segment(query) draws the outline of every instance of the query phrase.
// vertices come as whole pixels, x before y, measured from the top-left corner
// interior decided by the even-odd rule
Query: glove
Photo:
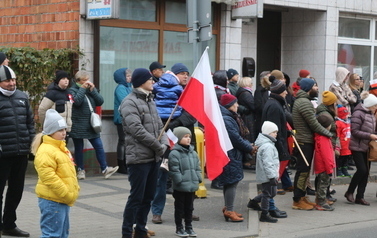
[[[275,186],[277,186],[278,182],[275,178],[271,178],[270,181],[270,185]]]
[[[156,151],[157,156],[162,156],[165,152],[167,149],[167,145],[163,144],[161,144],[161,147],[157,150],[159,151]]]

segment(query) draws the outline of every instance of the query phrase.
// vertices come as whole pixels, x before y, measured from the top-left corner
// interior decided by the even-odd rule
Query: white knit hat
[[[371,107],[375,105],[377,105],[377,97],[375,95],[371,94],[369,94],[367,98],[364,99],[364,103],[363,103],[366,108]]]
[[[67,125],[65,120],[64,119],[56,110],[52,109],[48,109],[46,112],[46,114],[45,121],[44,121],[42,134],[47,135],[51,135],[60,130],[63,129],[67,128]]]
[[[261,130],[263,135],[264,134],[269,135],[271,133],[275,131],[278,131],[278,128],[276,124],[270,121],[265,121],[263,124]]]

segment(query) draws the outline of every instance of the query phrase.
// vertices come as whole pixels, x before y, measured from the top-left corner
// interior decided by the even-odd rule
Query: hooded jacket
[[[338,67],[336,70],[336,78],[334,82],[330,85],[329,90],[335,94],[337,98],[337,104],[340,104],[346,107],[349,112],[351,112],[351,108],[350,104],[352,104],[356,103],[357,99],[357,98],[348,85],[344,80],[349,73],[349,72],[346,68],[342,67]]]
[[[122,124],[122,120],[119,111],[119,107],[122,101],[132,90],[132,83],[126,81],[126,72],[127,68],[120,68],[114,72],[114,81],[118,84],[114,91],[114,119],[113,117],[114,124],[118,125]]]
[[[43,135],[43,142],[38,149],[35,157],[34,164],[35,168],[38,173],[38,182],[36,186],[35,191],[38,197],[72,206],[78,197],[78,194],[80,189],[76,175],[76,172],[72,156],[66,147],[66,143],[64,141],[56,140],[47,135]]]
[[[280,165],[278,152],[275,146],[276,139],[265,134],[259,133],[254,145],[258,146],[256,166],[256,178],[257,182],[261,183],[265,183],[274,178],[278,180],[279,174],[279,165]]]
[[[325,172],[328,174],[332,174],[333,172],[333,168],[335,168],[335,159],[334,150],[331,141],[331,139],[325,136],[315,133],[315,143],[314,152],[315,150],[314,157],[314,170],[315,174],[319,174]]]

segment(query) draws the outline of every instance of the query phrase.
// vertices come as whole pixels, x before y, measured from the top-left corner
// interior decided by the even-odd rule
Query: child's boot
[[[185,230],[189,237],[197,237],[197,235],[194,231],[192,227],[193,226],[185,226]]]
[[[271,217],[269,213],[268,212],[264,212],[264,211],[261,213],[260,220],[262,222],[276,223],[278,220],[278,219]]]
[[[351,177],[351,176],[348,172],[348,170],[346,166],[344,167],[341,168],[341,169],[344,176],[345,177]]]
[[[344,176],[343,172],[342,167],[338,167],[337,170],[337,177],[344,177]]]

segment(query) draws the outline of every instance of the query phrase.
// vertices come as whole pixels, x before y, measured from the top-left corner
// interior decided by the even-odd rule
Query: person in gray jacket
[[[143,237],[147,237],[146,223],[152,200],[153,200],[157,184],[158,166],[162,156],[168,147],[169,143],[166,135],[163,131],[163,125],[157,111],[152,92],[154,82],[149,70],[142,68],[134,69],[131,79],[134,88],[130,94],[123,100],[120,106],[120,111],[122,118],[122,123],[125,134],[126,158],[126,162],[128,169],[128,177],[131,187],[130,193],[125,207],[123,216],[122,233],[123,238],[132,238],[133,224],[136,222],[134,238]]]

